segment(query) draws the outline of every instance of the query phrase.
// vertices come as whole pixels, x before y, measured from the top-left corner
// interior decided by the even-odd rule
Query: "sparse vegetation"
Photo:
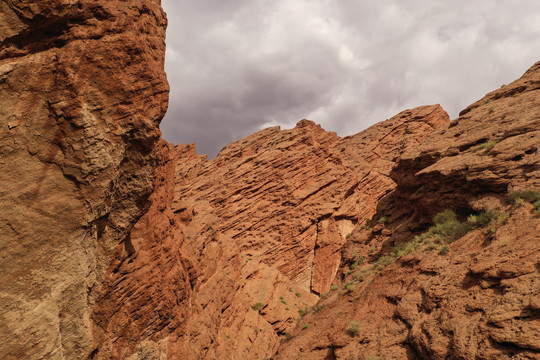
[[[514,203],[520,199],[522,200],[533,204],[539,201],[540,201],[540,192],[533,190],[524,190],[522,191],[517,191],[511,192],[508,196],[509,200]]]
[[[350,335],[354,337],[355,336],[359,335],[361,330],[361,323],[354,320],[351,320],[349,324],[349,327],[347,331],[349,334]]]
[[[481,150],[485,150],[487,152],[488,152],[500,141],[498,140],[493,140],[475,146],[470,149],[474,152],[476,152]]]
[[[284,338],[283,336],[280,340],[280,344],[281,343],[284,341],[286,341],[292,339],[294,336],[293,335],[289,333],[285,333]]]
[[[287,305],[287,303],[285,299],[284,300],[284,296],[280,296],[280,302],[285,305]]]
[[[506,216],[504,213],[499,215],[491,211],[475,214],[470,214],[466,222],[461,222],[454,211],[450,210],[445,210],[436,214],[433,220],[435,224],[424,233],[416,236],[414,239],[408,242],[399,244],[392,248],[389,253],[382,256],[378,259],[372,267],[372,271],[379,272],[398,259],[418,249],[423,248],[428,251],[439,249],[440,254],[447,255],[451,249],[446,245],[460,238],[475,228],[482,227],[488,225],[498,218]]]
[[[442,255],[447,255],[450,251],[450,249],[448,245],[444,245],[443,248],[442,246],[439,252]]]
[[[265,306],[265,304],[261,302],[257,302],[253,304],[251,304],[251,306],[252,310],[257,311],[258,311],[262,310]]]
[[[369,225],[369,220],[366,220],[364,224],[360,227],[360,229],[364,229],[370,231],[372,231],[372,229]]]
[[[298,309],[299,319],[297,320],[299,320],[305,316],[310,310],[309,306],[307,304],[303,304],[305,305],[305,308],[303,309]]]
[[[347,283],[344,288],[346,290],[349,292],[353,292],[356,288],[356,285],[352,283]]]
[[[297,292],[295,294],[296,297],[301,297],[302,296],[301,293]]]
[[[435,224],[441,224],[452,221],[456,221],[457,220],[457,216],[454,211],[448,209],[439,213],[434,216],[433,220]]]
[[[385,224],[387,222],[388,218],[384,216],[380,218],[379,217],[378,223],[381,224]]]
[[[355,281],[360,282],[364,281],[365,278],[371,274],[371,270],[369,269],[363,269],[358,272],[352,275]]]
[[[529,202],[534,206],[534,210],[535,214],[540,214],[540,192],[533,190],[523,190],[521,191],[515,191],[509,194],[508,197],[511,202],[516,205],[520,205],[525,202]]]
[[[304,331],[306,329],[308,329],[309,325],[309,323],[305,323],[303,326]]]
[[[336,284],[332,284],[330,288],[331,291],[335,291],[339,289],[339,286]]]

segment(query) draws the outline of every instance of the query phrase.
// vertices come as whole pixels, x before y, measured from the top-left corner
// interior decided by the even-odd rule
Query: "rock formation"
[[[157,0],[113,1],[0,1],[0,102],[0,149],[2,169],[0,196],[0,319],[1,359],[444,359],[538,359],[540,355],[540,204],[533,190],[540,191],[540,62],[521,77],[468,107],[453,122],[438,104],[407,110],[356,135],[342,138],[305,119],[292,129],[269,128],[226,146],[214,160],[196,154],[195,144],[174,146],[161,140],[158,126],[167,106],[168,88],[163,69],[166,18]],[[445,209],[447,219],[434,221],[434,216]]]
[[[159,159],[160,134],[158,125],[167,108],[168,86],[163,68],[166,18],[157,0],[114,1],[24,0],[1,0],[0,5],[0,159],[2,170],[0,177],[0,275],[0,338],[0,359],[73,359],[87,357],[93,342],[91,314],[112,257],[119,243],[129,248],[127,234],[148,206],[148,197],[154,192],[153,173]]]

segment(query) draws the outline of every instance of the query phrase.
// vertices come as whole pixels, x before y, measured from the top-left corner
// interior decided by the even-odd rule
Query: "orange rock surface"
[[[114,251],[146,209],[148,196],[153,192],[153,173],[157,160],[156,147],[161,141],[158,126],[167,108],[168,86],[163,68],[166,19],[158,1],[142,0],[129,1],[1,0],[0,5],[0,176],[0,320],[0,359],[77,359],[87,357],[92,347],[91,314]]]
[[[158,0],[110,1],[0,1],[0,103],[0,237],[0,359],[466,359],[539,359],[540,352],[540,220],[537,200],[509,196],[513,191],[540,190],[540,63],[535,64],[523,77],[469,106],[453,122],[438,104],[406,110],[355,135],[342,138],[306,119],[292,129],[269,128],[226,146],[214,160],[196,154],[195,144],[174,146],[161,140],[158,126],[167,106],[168,87],[163,68],[166,19]],[[434,215],[446,209],[454,210],[455,219],[434,226]]]

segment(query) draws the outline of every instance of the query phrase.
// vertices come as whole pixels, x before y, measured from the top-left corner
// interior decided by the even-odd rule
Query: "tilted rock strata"
[[[360,133],[343,139],[304,119],[293,130],[267,129],[227,146],[214,161],[196,154],[193,144],[174,147],[159,139],[158,125],[166,109],[168,88],[163,69],[166,18],[158,0],[110,1],[0,1],[0,122],[0,183],[0,243],[1,359],[163,359],[274,358],[278,359],[415,358],[447,359],[539,358],[539,219],[530,204],[508,205],[506,191],[539,188],[539,115],[540,63],[534,65],[521,79],[493,92],[463,111],[454,123],[439,105],[409,109]],[[506,212],[509,217],[472,231],[448,247],[448,253],[414,251],[384,268],[372,268],[393,248],[426,229],[435,213],[445,208],[454,208],[462,219],[469,213],[487,210]],[[352,283],[353,269],[372,269]]]
[[[357,135],[343,139],[304,119],[292,130],[267,129],[225,147],[215,160],[207,161],[204,156],[196,155],[194,146],[177,146],[177,156],[175,197],[172,209],[185,224],[182,254],[196,262],[196,282],[191,300],[192,307],[184,336],[181,356],[188,358],[218,358],[223,354],[230,354],[234,358],[262,358],[270,356],[279,344],[279,337],[292,329],[299,311],[313,305],[319,298],[315,295],[328,291],[341,262],[340,248],[356,225],[375,214],[378,200],[394,188],[395,184],[388,176],[393,162],[406,147],[416,145],[430,133],[449,124],[448,116],[439,105],[408,110]],[[261,311],[253,311],[250,306],[257,303],[265,305]]]
[[[369,277],[352,291],[343,290],[343,285],[318,304],[320,311],[307,313],[292,333],[293,337],[283,342],[273,359],[365,359],[369,357],[381,359],[445,359],[452,358],[475,359],[510,358],[519,359],[538,359],[540,339],[539,311],[537,301],[540,295],[540,277],[538,269],[540,262],[540,218],[531,213],[531,205],[511,211],[511,216],[506,225],[498,223],[495,233],[486,235],[480,230],[475,230],[451,245],[449,255],[445,256],[435,252],[428,254],[420,252],[407,255],[374,277]],[[358,334],[350,333],[351,321],[361,323]]]
[[[418,358],[441,359],[453,358],[474,359],[510,358],[521,359],[540,359],[540,315],[536,299],[540,297],[540,218],[529,203],[517,207],[508,203],[508,193],[515,190],[540,190],[539,182],[540,106],[540,63],[537,63],[520,79],[490,94],[464,111],[448,128],[434,133],[418,146],[407,149],[390,174],[397,183],[397,188],[378,203],[378,213],[369,224],[373,229],[356,228],[342,249],[343,259],[339,274],[341,287],[315,307],[322,311],[306,315],[291,334],[295,336],[281,345],[273,359],[322,359],[371,358],[389,359]],[[418,232],[425,231],[434,214],[445,209],[453,209],[463,218],[472,213],[492,211],[503,215],[488,226],[472,231],[449,246],[447,256],[437,250],[415,252],[397,259],[379,274],[376,265],[396,245],[411,241]],[[350,333],[351,320],[361,323],[359,333]],[[307,330],[302,330],[304,324],[311,324]],[[361,257],[365,258],[364,263],[356,261]],[[388,216],[387,221],[375,221]]]
[[[533,66],[519,79],[488,94],[482,99],[463,110],[460,117],[452,123],[448,129],[430,137],[418,147],[407,149],[391,177],[399,184],[398,197],[411,198],[421,208],[430,210],[424,214],[430,216],[442,210],[441,206],[456,208],[471,208],[476,198],[500,194],[504,195],[508,190],[527,189],[540,189],[540,61]]]
[[[158,1],[145,0],[96,2],[89,1],[13,1],[1,0],[0,5],[0,161],[2,168],[0,179],[0,252],[2,256],[0,263],[0,337],[0,359],[58,359],[87,357],[92,348],[91,317],[92,308],[100,291],[101,283],[115,249],[144,211],[153,188],[154,169],[157,157],[155,147],[160,135],[158,125],[167,108],[168,86],[163,68],[166,19]]]

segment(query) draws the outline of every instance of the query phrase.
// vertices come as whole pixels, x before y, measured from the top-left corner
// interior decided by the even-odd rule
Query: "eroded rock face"
[[[293,329],[299,311],[316,303],[320,294],[329,291],[341,261],[341,248],[352,231],[358,224],[375,214],[378,200],[396,187],[388,175],[395,161],[404,149],[416,145],[435,130],[448,126],[448,116],[440,106],[434,105],[406,111],[359,134],[342,139],[308,120],[302,120],[293,130],[267,129],[225,147],[216,159],[209,161],[195,153],[194,146],[178,146],[177,152],[175,197],[172,209],[185,224],[182,254],[194,262],[197,272],[191,300],[191,312],[181,341],[176,345],[182,358],[219,358],[226,354],[233,358],[262,358],[271,356],[279,344],[279,337]],[[251,306],[259,303],[263,307],[260,311],[252,310]]]
[[[508,193],[517,190],[539,190],[540,142],[540,63],[537,63],[515,82],[491,93],[462,112],[460,117],[447,128],[430,135],[420,144],[405,151],[391,172],[391,178],[397,182],[397,188],[378,203],[377,214],[364,228],[355,228],[350,238],[342,247],[342,261],[337,283],[338,289],[317,304],[317,312],[311,312],[300,321],[291,338],[282,344],[273,359],[418,359],[496,359],[539,359],[540,325],[536,299],[540,297],[540,217],[531,204],[513,205],[508,199]],[[453,209],[463,221],[476,221],[466,215],[491,211],[499,217],[485,226],[472,230],[445,248],[438,237],[417,240],[414,236],[426,231],[434,215],[444,209]]]
[[[540,63],[535,64],[520,80],[495,91],[463,111],[453,123],[438,104],[407,110],[356,135],[342,138],[305,119],[292,130],[266,129],[226,147],[213,161],[196,154],[194,145],[170,145],[161,140],[158,125],[166,109],[168,89],[163,68],[166,17],[156,1],[0,1],[0,161],[3,170],[0,176],[0,324],[0,359],[265,359],[368,359],[448,359],[539,358],[540,220],[532,204],[510,205],[507,191],[539,188]],[[460,220],[485,210],[504,214],[487,226],[475,228],[444,249],[437,242],[393,255],[393,250],[427,229],[434,214],[447,207],[455,210]]]
[[[147,207],[147,200],[154,187],[154,171],[158,156],[156,148],[160,135],[158,125],[166,110],[168,98],[168,86],[163,68],[166,19],[158,1],[143,0],[98,2],[92,1],[8,1],[0,1],[0,160],[1,166],[0,185],[0,301],[2,305],[0,312],[0,359],[58,359],[87,357],[92,348],[91,313],[114,251]]]

